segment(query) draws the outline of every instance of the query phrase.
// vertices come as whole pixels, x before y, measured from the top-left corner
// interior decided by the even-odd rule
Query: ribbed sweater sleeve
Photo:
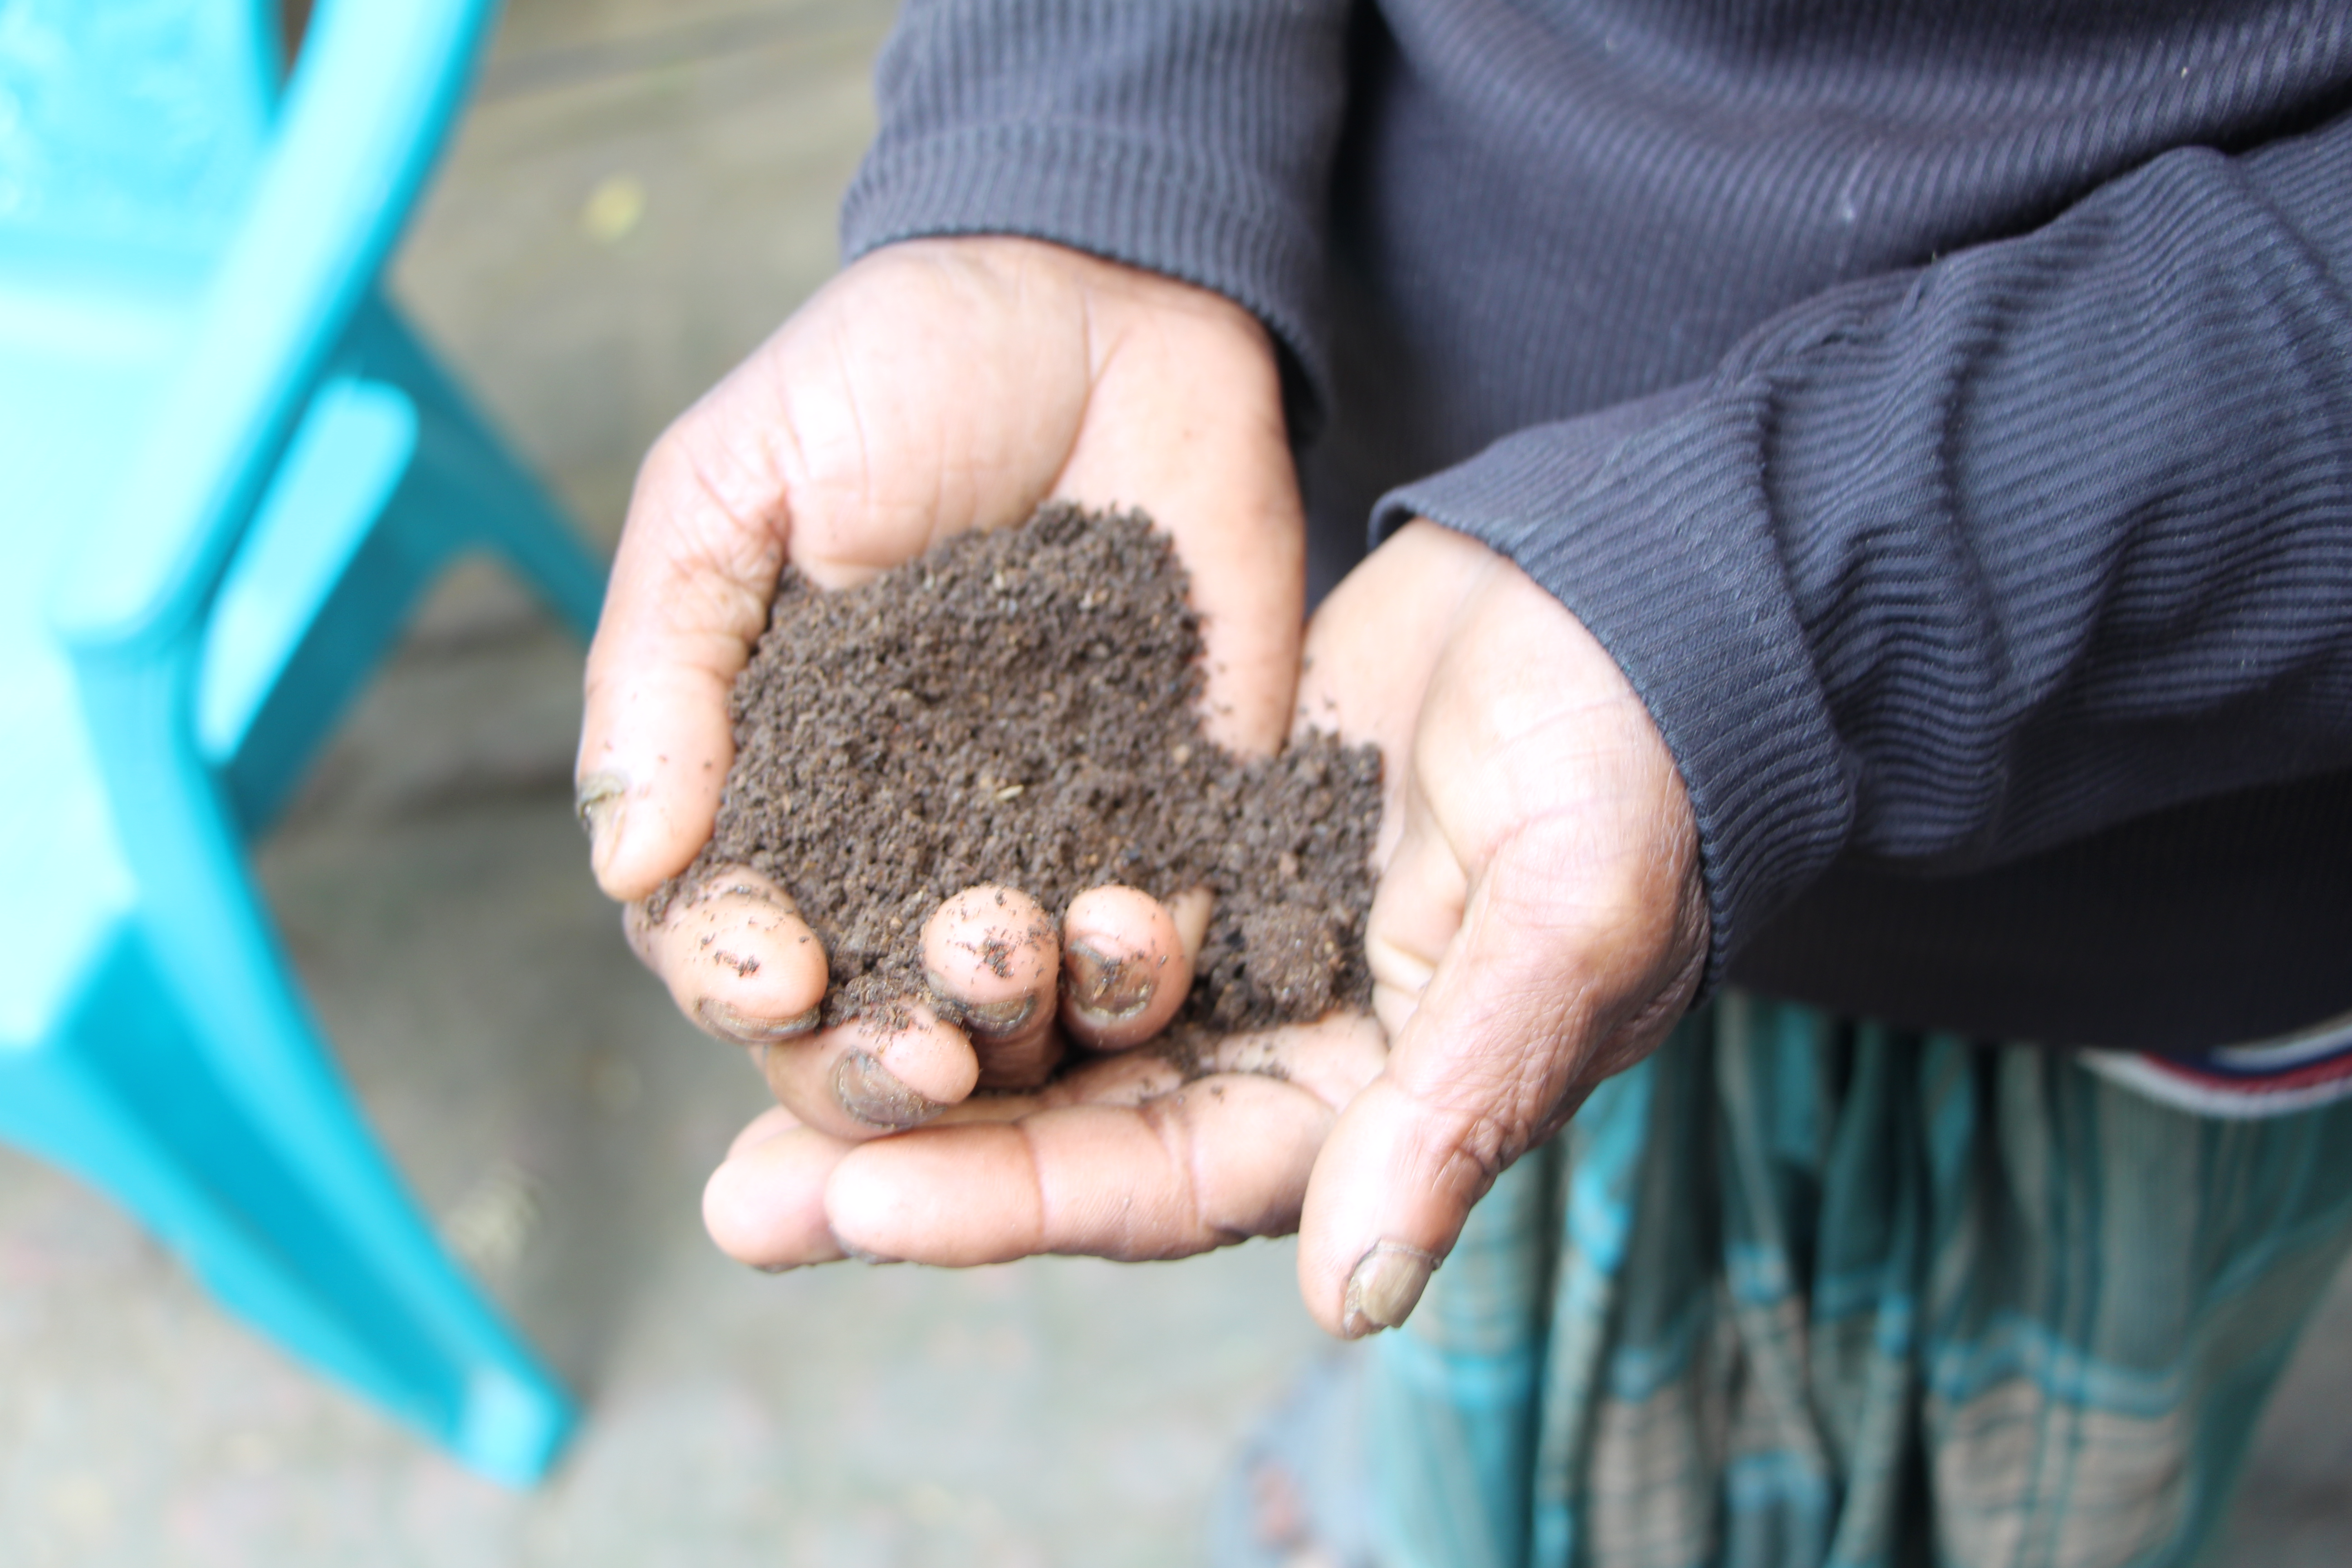
[[[2176,802],[2352,764],[2352,121],[2240,155],[2179,149],[2105,185],[2033,232],[1824,294],[1767,322],[1705,378],[1636,405],[1523,431],[1381,502],[1378,528],[1420,514],[1478,537],[1513,558],[1576,614],[1621,661],[1677,758],[1699,822],[1720,965],[1749,932],[1843,854],[1936,872],[1991,865]]]
[[[1326,187],[1344,105],[1346,0],[909,0],[877,68],[880,131],[844,202],[843,247],[850,258],[897,239],[962,233],[1014,234],[1046,239],[1196,283],[1234,299],[1266,324],[1315,387],[1323,384],[1320,303]]]

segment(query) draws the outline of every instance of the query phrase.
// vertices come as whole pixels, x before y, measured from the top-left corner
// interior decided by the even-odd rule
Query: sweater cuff
[[[1373,515],[1376,539],[1418,515],[1477,539],[1514,561],[1577,617],[1617,661],[1653,717],[1676,761],[1696,817],[1713,929],[1705,992],[1711,992],[1741,941],[1819,876],[1843,846],[1854,814],[1853,783],[1770,529],[1757,434],[1760,411],[1722,384],[1686,387],[1589,416],[1516,433],[1464,463],[1383,496]]]

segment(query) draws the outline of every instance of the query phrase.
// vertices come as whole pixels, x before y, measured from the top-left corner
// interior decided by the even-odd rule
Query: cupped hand
[[[1301,1285],[1308,1309],[1330,1331],[1352,1336],[1403,1321],[1475,1202],[1504,1167],[1560,1126],[1599,1081],[1655,1047],[1696,989],[1708,943],[1695,827],[1672,757],[1621,671],[1582,627],[1517,567],[1465,537],[1415,522],[1335,590],[1309,629],[1299,720],[1381,745],[1389,763],[1380,885],[1367,932],[1378,1025],[1352,1016],[1084,1068],[1039,1098],[974,1100],[944,1124],[855,1147],[777,1112],[749,1128],[706,1191],[706,1220],[723,1249],[766,1268],[857,1255],[964,1265],[1055,1250],[1138,1258],[1181,1256],[1252,1236],[1301,1230]]]
[[[978,237],[894,245],[850,266],[664,435],[641,468],[589,664],[577,784],[599,884],[630,906],[631,942],[705,1029],[758,1050],[783,1103],[844,1136],[870,1135],[927,1117],[985,1082],[1036,1082],[1062,1047],[1061,1016],[1082,1042],[1117,1047],[1173,1011],[1189,910],[1138,910],[1128,889],[1073,907],[1062,930],[967,900],[932,922],[932,991],[887,1030],[869,1025],[811,1033],[826,982],[823,952],[783,889],[749,870],[729,868],[648,919],[646,901],[708,842],[732,753],[727,693],[762,630],[781,569],[789,561],[823,589],[866,581],[957,531],[1016,524],[1049,498],[1144,507],[1171,536],[1189,574],[1207,652],[1205,724],[1215,740],[1241,752],[1271,750],[1289,721],[1303,615],[1303,529],[1270,340],[1248,313],[1207,291],[1031,240]],[[1024,932],[1015,974],[955,962],[1002,928]],[[1066,952],[1070,1006],[1056,1006]]]

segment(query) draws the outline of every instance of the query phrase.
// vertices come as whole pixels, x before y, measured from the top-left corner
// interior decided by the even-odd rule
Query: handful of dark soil
[[[1017,529],[961,535],[868,584],[828,595],[787,569],[761,642],[731,694],[737,751],[711,842],[677,886],[691,887],[714,866],[749,863],[788,889],[827,950],[831,976],[823,1021],[835,1024],[927,992],[919,945],[923,923],[943,900],[970,885],[1020,887],[1057,920],[1078,891],[1116,881],[1166,899],[1192,885],[1213,887],[1217,903],[1183,1018],[1227,1030],[1302,1020],[1370,999],[1361,939],[1371,891],[1370,857],[1380,809],[1378,751],[1317,735],[1271,759],[1244,762],[1207,741],[1194,711],[1202,683],[1200,629],[1172,545],[1139,513],[1089,514],[1056,502]]]

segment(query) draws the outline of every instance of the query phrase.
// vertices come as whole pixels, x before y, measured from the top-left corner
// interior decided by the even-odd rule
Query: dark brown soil
[[[1271,759],[1244,763],[1206,741],[1197,720],[1202,645],[1184,573],[1167,540],[1139,513],[1089,514],[1055,503],[1018,529],[961,535],[871,584],[827,595],[787,570],[766,633],[732,693],[737,750],[711,845],[664,900],[722,864],[750,863],[788,889],[827,949],[832,976],[824,1021],[835,1024],[926,993],[919,933],[933,909],[958,889],[987,882],[1024,889],[1057,920],[1078,891],[1120,882],[1164,898],[1205,882],[1218,898],[1185,1018],[1224,1030],[1301,1020],[1370,998],[1361,947],[1380,803],[1378,752],[1317,735]]]

